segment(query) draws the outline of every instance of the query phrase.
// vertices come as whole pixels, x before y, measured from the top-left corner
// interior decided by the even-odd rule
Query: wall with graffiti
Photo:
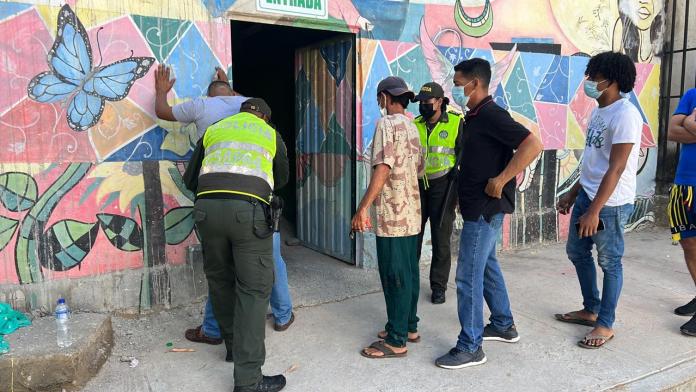
[[[638,72],[636,89],[627,96],[642,113],[644,119],[637,206],[629,225],[630,230],[653,219],[652,202],[655,186],[659,85],[659,50],[662,46],[663,6],[661,1],[632,1],[628,0],[571,2],[558,0],[530,0],[520,1],[498,0],[378,1],[353,1],[374,28],[364,34],[368,39],[361,40],[362,70],[365,80],[361,96],[363,115],[359,130],[358,149],[363,158],[368,157],[374,122],[379,115],[375,88],[380,79],[388,75],[400,75],[415,88],[430,80],[440,82],[448,92],[452,87],[453,66],[461,60],[477,57],[486,59],[494,66],[490,92],[496,102],[510,111],[514,118],[540,137],[545,147],[545,153],[518,178],[517,213],[505,220],[502,242],[505,247],[561,240],[567,235],[568,220],[554,211],[555,199],[577,182],[588,117],[597,103],[583,95],[581,85],[590,55],[609,50],[622,51],[634,58]],[[364,174],[369,170],[369,165],[360,165]]]
[[[195,129],[157,120],[154,111],[154,67],[163,62],[172,66],[177,79],[169,100],[171,104],[203,95],[216,66],[229,70],[232,62],[229,15],[255,15],[257,0],[195,0],[177,1],[35,0],[0,3],[0,164],[0,284],[25,284],[93,276],[131,269],[143,270],[139,302],[144,306],[168,302],[168,278],[154,273],[160,266],[184,263],[187,246],[197,242],[191,219],[192,197],[182,186],[183,165],[195,140]],[[491,61],[495,69],[491,92],[497,103],[510,110],[514,117],[543,139],[545,153],[518,180],[518,211],[506,224],[502,240],[506,247],[563,238],[569,223],[553,211],[554,200],[577,180],[588,116],[596,104],[580,91],[584,70],[590,55],[610,49],[624,51],[635,60],[638,70],[637,88],[627,96],[644,116],[639,194],[631,228],[652,219],[658,119],[659,67],[663,17],[661,0],[589,0],[578,2],[553,0],[326,0],[329,21],[263,15],[262,22],[354,32],[356,36],[356,143],[341,141],[356,149],[358,190],[364,190],[369,176],[369,150],[378,113],[375,85],[387,75],[400,75],[415,89],[433,79],[451,90],[454,63],[477,56]]]
[[[140,306],[148,307],[154,303],[167,303],[169,296],[167,274],[148,273],[166,265],[177,265],[185,262],[187,245],[197,242],[191,217],[193,197],[182,185],[183,164],[195,140],[195,129],[158,121],[155,115],[153,66],[165,62],[171,65],[177,78],[169,103],[203,96],[215,66],[229,69],[231,57],[229,25],[220,19],[213,19],[205,1],[173,7],[137,1],[125,2],[89,1],[74,2],[40,1],[34,2],[0,2],[0,105],[0,285],[37,283],[64,279],[90,277],[130,269],[143,270],[140,289],[134,293]]]

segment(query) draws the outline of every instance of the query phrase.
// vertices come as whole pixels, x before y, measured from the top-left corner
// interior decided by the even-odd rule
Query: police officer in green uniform
[[[432,259],[430,271],[431,301],[435,304],[445,303],[445,295],[451,264],[451,250],[450,243],[455,215],[456,198],[452,198],[452,203],[444,205],[448,183],[455,180],[449,175],[454,167],[460,146],[457,141],[463,126],[463,120],[460,115],[447,112],[448,98],[444,96],[443,88],[434,82],[424,84],[415,99],[420,102],[419,107],[420,116],[415,119],[415,124],[419,131],[421,144],[424,151],[426,164],[426,175],[419,181],[421,201],[422,224],[417,255],[420,259],[425,225],[430,220],[432,251]]]
[[[269,125],[271,110],[263,99],[253,98],[243,102],[239,113],[211,125],[198,145],[191,163],[193,170],[198,169],[194,218],[201,237],[204,255],[204,270],[210,286],[210,299],[228,349],[234,360],[234,391],[278,391],[284,388],[286,380],[282,375],[270,377],[262,375],[261,368],[265,360],[265,316],[274,279],[274,264],[272,246],[272,232],[269,226],[270,206],[273,191],[288,183],[289,168],[286,148],[279,134]],[[202,161],[194,162],[195,156],[202,156]]]

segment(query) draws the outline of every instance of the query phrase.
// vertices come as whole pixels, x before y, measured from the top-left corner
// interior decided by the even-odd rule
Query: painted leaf
[[[179,207],[171,210],[167,212],[164,218],[166,242],[170,245],[176,245],[184,241],[191,233],[194,227],[194,221],[192,217],[193,207]]]
[[[103,232],[107,237],[111,244],[120,250],[132,252],[141,250],[143,243],[143,235],[141,229],[135,220],[124,216],[111,214],[96,214]]]
[[[46,237],[42,238],[39,245],[41,253],[45,250],[52,256],[39,258],[43,267],[55,271],[66,271],[79,265],[89,253],[95,242],[98,232],[99,226],[97,222],[91,223],[86,223],[73,220],[61,220],[49,228]]]
[[[0,174],[0,200],[5,208],[14,212],[23,211],[32,207],[36,202],[38,194],[38,188],[34,179],[29,175],[25,173],[15,172]]]
[[[2,216],[0,216],[0,251],[2,251],[11,240],[18,224],[18,221],[13,219]]]
[[[172,130],[168,130],[166,135],[161,145],[161,150],[168,150],[182,157],[186,155],[192,148],[193,143],[195,146],[196,131],[191,127],[181,127],[183,128]]]

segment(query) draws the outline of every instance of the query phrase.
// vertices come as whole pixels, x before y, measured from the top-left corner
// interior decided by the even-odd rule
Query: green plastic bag
[[[10,334],[19,328],[31,325],[30,321],[23,313],[13,310],[9,304],[0,302],[0,355],[9,352],[9,344],[3,339],[3,335]]]

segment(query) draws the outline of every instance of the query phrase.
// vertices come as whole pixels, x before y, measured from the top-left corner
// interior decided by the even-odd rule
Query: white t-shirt
[[[633,147],[625,169],[613,193],[607,202],[606,206],[618,206],[634,203],[636,190],[636,180],[643,123],[642,116],[635,106],[627,99],[621,99],[608,106],[601,108],[596,108],[592,113],[587,131],[586,142],[580,176],[580,184],[591,199],[594,199],[599,189],[601,182],[609,167],[610,154],[613,144],[631,143]]]

